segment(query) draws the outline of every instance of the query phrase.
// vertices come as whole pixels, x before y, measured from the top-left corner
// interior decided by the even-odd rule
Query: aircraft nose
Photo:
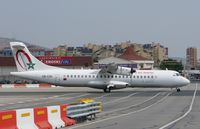
[[[183,78],[183,84],[186,85],[190,84],[190,80],[186,79],[188,78]]]

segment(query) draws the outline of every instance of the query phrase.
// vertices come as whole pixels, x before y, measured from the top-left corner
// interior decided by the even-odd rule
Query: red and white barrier
[[[62,122],[61,115],[60,106],[49,106],[47,107],[48,113],[48,120],[50,124],[51,124],[53,128],[60,128],[65,127],[65,124],[63,120]]]
[[[62,104],[64,105],[60,105],[61,117],[61,118],[65,123],[66,126],[70,126],[76,124],[76,121],[65,116],[67,116],[67,106],[69,105],[65,104]]]
[[[21,129],[40,129],[35,125],[34,120],[34,116],[33,109],[18,109],[20,110],[16,110],[17,125],[18,128]]]
[[[38,107],[40,108],[36,108],[32,109],[34,110],[34,121],[36,125],[37,125],[39,129],[52,129],[52,127],[50,123],[48,122],[48,118],[47,107]]]
[[[16,111],[14,110],[10,110],[8,111],[1,111],[0,114],[0,129],[18,129],[17,126],[16,115]]]
[[[0,88],[52,88],[57,87],[55,85],[47,84],[2,84],[1,83]]]
[[[69,118],[68,119],[66,114],[67,106],[69,106],[65,104],[63,105],[54,106],[40,107],[25,109],[21,109],[4,111],[0,111],[0,129],[53,129],[60,128],[76,124],[75,120]]]

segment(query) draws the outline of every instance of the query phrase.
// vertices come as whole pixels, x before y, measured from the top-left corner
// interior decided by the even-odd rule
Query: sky
[[[200,7],[199,9],[200,1],[198,0],[0,0],[0,37],[14,38],[50,48],[55,47],[60,44],[66,44],[69,46],[81,46],[89,42],[103,44],[113,44],[124,41],[130,40],[133,42],[142,43],[144,44],[154,42],[159,42],[163,45],[169,48],[169,56],[174,57],[185,57],[185,49],[190,46],[197,47],[200,54]]]

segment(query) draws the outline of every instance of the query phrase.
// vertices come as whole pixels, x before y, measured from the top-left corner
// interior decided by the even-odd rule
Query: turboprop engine
[[[106,72],[113,74],[126,75],[130,75],[135,72],[136,72],[136,70],[132,68],[117,66],[116,64],[112,63],[108,65],[107,64]]]

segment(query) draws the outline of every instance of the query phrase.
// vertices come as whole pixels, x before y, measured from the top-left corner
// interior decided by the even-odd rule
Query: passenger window
[[[136,77],[139,78],[139,76]]]
[[[141,75],[140,78],[143,78]]]
[[[74,78],[76,78],[76,75],[74,75]]]
[[[106,78],[106,75],[104,75],[104,78]]]
[[[100,78],[103,78],[102,74],[101,76],[100,74]]]
[[[95,78],[95,75],[93,75],[93,78]]]
[[[111,78],[113,78],[113,75],[111,75]]]
[[[143,77],[146,78],[146,76]]]
[[[155,77],[151,76],[152,79]]]
[[[83,78],[83,75],[81,75],[81,78]]]
[[[73,78],[73,75],[71,75],[71,78]]]
[[[109,74],[108,77],[109,78],[110,78]]]
[[[85,75],[85,78],[87,78],[87,75]]]
[[[66,76],[69,78],[69,75]]]
[[[89,75],[89,78],[91,78],[91,75]]]
[[[78,78],[80,78],[80,75],[78,75]]]

